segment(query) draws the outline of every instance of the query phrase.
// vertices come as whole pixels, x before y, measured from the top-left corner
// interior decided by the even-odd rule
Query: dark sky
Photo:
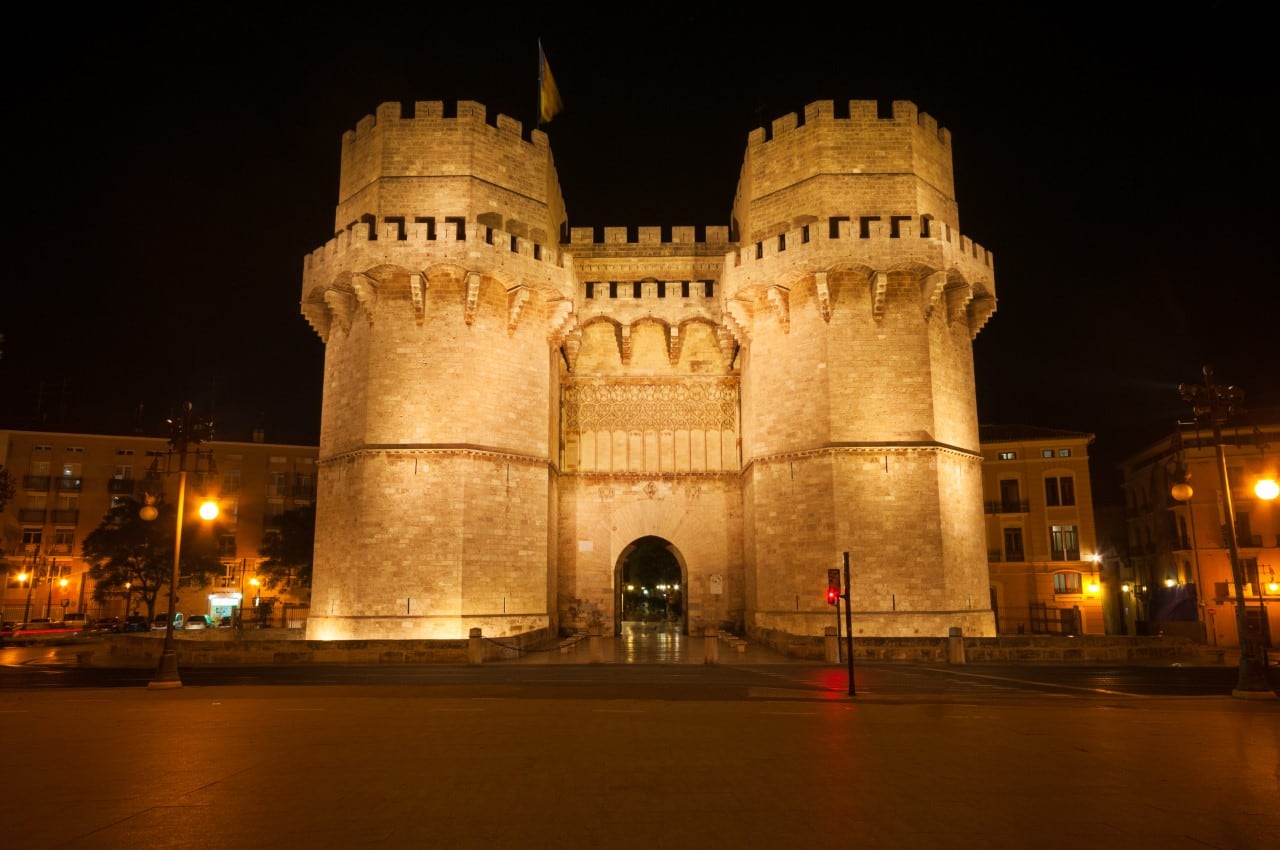
[[[816,100],[910,99],[952,131],[961,232],[994,252],[998,310],[975,340],[979,417],[985,423],[1028,424],[1096,433],[1095,454],[1104,468],[1190,416],[1175,388],[1212,362],[1219,381],[1243,387],[1248,407],[1280,404],[1276,331],[1280,305],[1275,257],[1276,102],[1267,34],[1241,6],[1211,3],[1195,6],[1195,16],[1120,22],[1103,5],[979,15],[955,5],[906,4],[841,21],[795,7],[748,14],[576,15],[573,25],[548,17],[410,12],[403,6],[310,6],[305,14],[249,17],[240,10],[154,12],[37,20],[24,51],[9,51],[7,283],[0,304],[0,424],[65,430],[131,430],[140,405],[148,434],[183,400],[213,414],[220,439],[245,439],[260,422],[270,442],[317,442],[323,348],[298,311],[303,257],[332,237],[341,135],[384,101],[472,100],[531,125],[536,109],[537,40],[540,36],[567,107],[547,128],[572,226],[726,225],[749,130]]]

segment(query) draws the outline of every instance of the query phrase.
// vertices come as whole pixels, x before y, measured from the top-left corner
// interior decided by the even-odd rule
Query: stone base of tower
[[[399,616],[328,616],[313,613],[307,619],[306,640],[451,640],[468,638],[472,629],[479,628],[485,638],[501,638],[550,631],[551,625],[549,617],[542,615],[488,615],[463,617],[443,615]]]
[[[874,612],[852,611],[852,636],[899,637],[946,637],[953,628],[961,628],[966,637],[990,637],[996,635],[994,613],[988,610]],[[828,627],[837,627],[843,634],[846,626],[843,607],[838,616],[833,606],[826,613],[788,612],[754,612],[748,617],[747,634],[771,635],[770,644],[785,644],[787,637],[803,638],[822,637]]]

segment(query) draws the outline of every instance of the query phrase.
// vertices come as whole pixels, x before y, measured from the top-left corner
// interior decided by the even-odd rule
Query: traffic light
[[[840,597],[840,581],[838,569],[828,569],[828,575],[827,602],[831,605],[836,605]]]

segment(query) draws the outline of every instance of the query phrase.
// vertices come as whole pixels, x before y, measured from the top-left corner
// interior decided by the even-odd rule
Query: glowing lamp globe
[[[1194,492],[1191,486],[1184,482],[1175,483],[1171,488],[1171,495],[1176,500],[1184,502],[1190,500]]]
[[[200,505],[199,512],[200,517],[206,521],[210,521],[218,517],[219,509],[216,501],[211,499],[205,501]]]
[[[1260,479],[1255,486],[1255,493],[1259,499],[1268,501],[1276,499],[1280,492],[1280,485],[1273,479]]]
[[[146,504],[139,511],[139,517],[145,521],[154,521],[158,516],[158,510],[153,504]]]

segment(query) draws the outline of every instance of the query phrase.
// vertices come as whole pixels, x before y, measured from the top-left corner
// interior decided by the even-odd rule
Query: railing
[[[23,490],[29,490],[48,491],[50,482],[50,476],[23,475]]]
[[[44,509],[18,509],[18,520],[22,523],[38,523],[43,524],[48,512]]]
[[[1238,543],[1240,547],[1251,548],[1263,548],[1262,537],[1259,533],[1254,535],[1238,536]]]
[[[78,522],[79,509],[57,509],[52,512],[52,518],[54,523],[69,524],[74,524]]]
[[[80,491],[82,488],[82,478],[70,476],[58,476],[56,480],[57,482],[56,489],[60,491]]]
[[[1002,500],[1000,501],[988,501],[984,503],[985,509],[985,513],[990,514],[1013,513],[1029,513],[1029,500]]]
[[[292,494],[293,498],[307,500],[309,501],[314,499],[315,489],[313,486],[295,486],[292,490]]]
[[[107,488],[109,493],[133,493],[135,484],[133,478],[112,478],[107,480]]]

